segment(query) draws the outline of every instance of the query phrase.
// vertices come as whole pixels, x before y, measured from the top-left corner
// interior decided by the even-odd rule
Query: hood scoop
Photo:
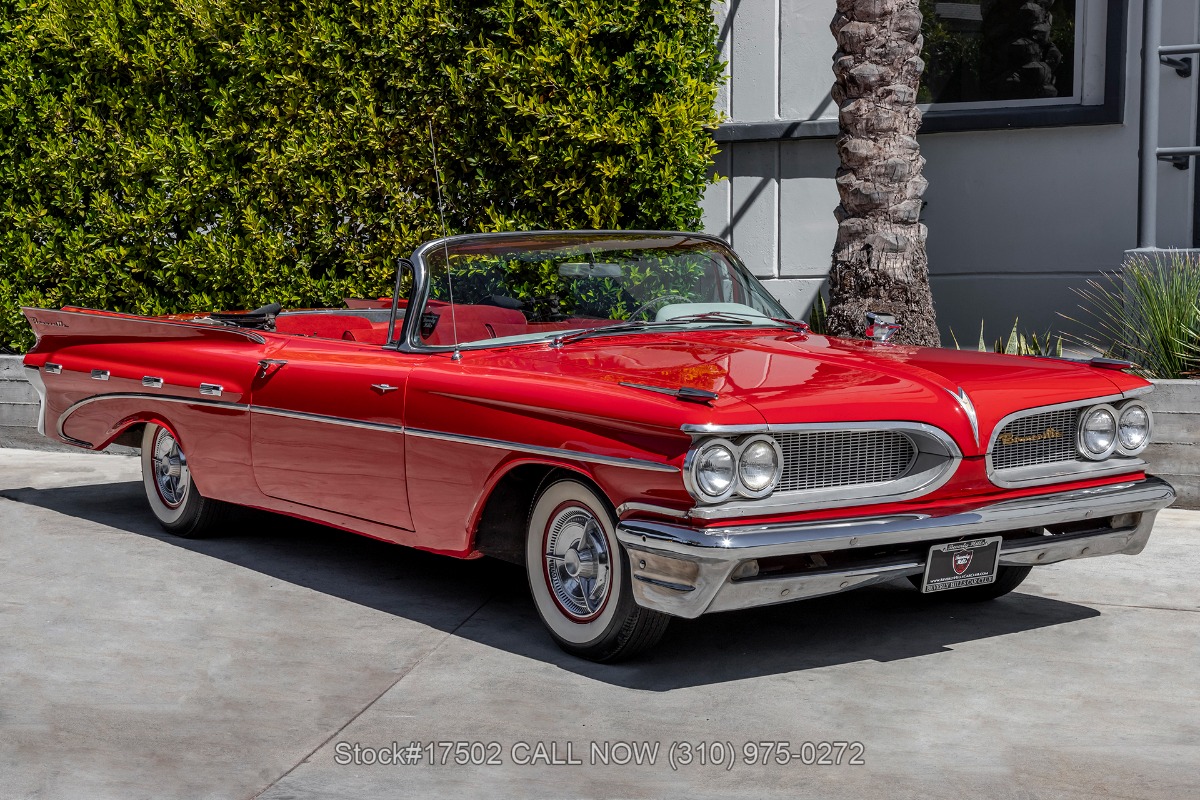
[[[620,382],[621,386],[649,391],[674,397],[682,401],[703,404],[709,404],[719,396],[715,392],[683,386],[676,388],[663,387],[629,382]]]

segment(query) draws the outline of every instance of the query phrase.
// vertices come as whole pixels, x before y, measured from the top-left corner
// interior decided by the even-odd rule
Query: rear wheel
[[[531,511],[527,533],[526,562],[528,579],[537,611],[556,642],[568,652],[597,662],[623,660],[653,646],[661,639],[669,621],[667,614],[639,607],[633,599],[628,558],[616,540],[613,517],[606,502],[587,486],[575,480],[563,479],[550,484],[540,493]]]
[[[981,602],[998,598],[1011,592],[1022,583],[1031,571],[1032,566],[999,566],[995,582],[988,584],[948,590],[935,593],[931,597],[956,602]],[[909,576],[910,583],[919,590],[922,584],[922,575]]]
[[[164,530],[185,538],[200,538],[210,533],[224,518],[227,504],[202,496],[194,485],[186,456],[172,431],[163,426],[151,423],[145,426],[142,439],[141,458],[144,487],[151,510]]]

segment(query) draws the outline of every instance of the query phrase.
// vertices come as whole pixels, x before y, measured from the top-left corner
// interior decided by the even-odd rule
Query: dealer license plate
[[[928,555],[922,587],[922,593],[928,593],[993,583],[996,579],[1002,537],[988,537],[973,540],[933,546]]]

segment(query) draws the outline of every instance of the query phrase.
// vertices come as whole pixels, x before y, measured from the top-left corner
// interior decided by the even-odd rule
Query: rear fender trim
[[[151,415],[127,417],[111,430],[104,440],[98,443],[91,443],[68,436],[64,431],[65,423],[75,411],[93,403],[105,400],[128,399],[143,399],[158,403],[170,403],[218,407],[234,410],[249,411],[250,405],[197,398],[180,398],[140,393],[114,393],[89,397],[75,403],[67,409],[59,416],[56,427],[57,436],[64,442],[88,449],[99,450],[107,446],[131,425],[144,422],[164,423]]]

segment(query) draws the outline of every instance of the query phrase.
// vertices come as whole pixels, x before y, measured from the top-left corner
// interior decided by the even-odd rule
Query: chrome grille
[[[832,430],[772,433],[784,453],[784,470],[776,492],[839,487],[886,482],[899,479],[909,471],[916,459],[917,449],[910,438],[899,432],[887,430]]]
[[[992,465],[995,470],[1076,460],[1078,456],[1076,446],[1076,433],[1081,409],[1073,408],[1039,413],[1017,419],[1005,426],[994,443],[992,453]]]

